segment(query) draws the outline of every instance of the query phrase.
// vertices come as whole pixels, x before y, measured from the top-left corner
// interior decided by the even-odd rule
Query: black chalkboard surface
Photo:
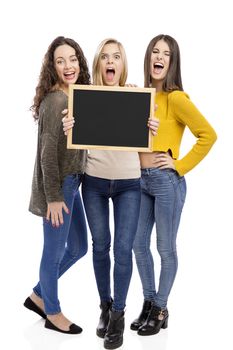
[[[127,151],[152,152],[152,135],[148,128],[147,123],[149,117],[153,118],[154,112],[154,105],[155,89],[149,88],[116,87],[102,86],[94,86],[71,84],[69,88],[69,115],[75,117],[75,123],[73,129],[69,132],[67,146],[69,148],[118,150]]]

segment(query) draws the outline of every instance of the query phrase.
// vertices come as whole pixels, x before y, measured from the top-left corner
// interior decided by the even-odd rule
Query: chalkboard
[[[148,152],[152,152],[152,135],[147,125],[148,117],[153,118],[154,112],[154,105],[155,89],[151,88],[119,87],[99,86],[71,84],[69,88],[69,115],[75,117],[75,123],[68,135],[67,148],[90,149],[97,149]]]

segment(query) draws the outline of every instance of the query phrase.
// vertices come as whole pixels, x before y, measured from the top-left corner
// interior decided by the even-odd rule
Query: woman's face
[[[155,45],[153,49],[151,54],[150,69],[150,73],[152,82],[152,86],[157,88],[157,90],[161,90],[162,88],[163,82],[167,75],[169,67],[170,61],[170,57],[171,53],[168,44],[163,40],[159,40]]]
[[[119,48],[117,44],[113,43],[109,43],[104,46],[100,55],[100,69],[103,81],[103,84],[109,86],[118,86],[123,69],[124,66],[121,53]]]
[[[59,82],[58,83],[61,88],[63,88],[67,89],[68,85],[72,83],[72,84],[76,83],[77,80],[80,72],[79,62],[75,52],[74,48],[66,44],[65,44],[56,48],[54,52],[54,62],[56,71],[59,78]]]

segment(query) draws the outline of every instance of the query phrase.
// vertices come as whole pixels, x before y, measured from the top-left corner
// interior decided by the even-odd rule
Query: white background
[[[132,350],[232,349],[233,343],[231,334],[233,305],[232,300],[232,214],[232,128],[231,124],[232,114],[232,19],[229,0],[215,1],[162,0],[106,1],[75,0],[61,1],[7,0],[0,8],[0,20],[1,52],[0,56],[1,98],[0,177],[1,198],[0,303],[0,342],[5,341],[4,349],[21,348],[25,350],[103,349],[102,340],[96,337],[95,329],[99,315],[99,301],[92,268],[90,234],[88,254],[62,277],[59,283],[60,298],[64,312],[70,319],[83,327],[83,333],[78,336],[68,336],[44,329],[42,320],[22,307],[22,303],[31,292],[31,288],[37,281],[42,245],[42,229],[40,220],[27,211],[36,147],[36,127],[28,110],[32,102],[43,57],[51,41],[59,34],[76,39],[83,49],[91,68],[93,56],[99,42],[108,37],[115,37],[124,44],[128,58],[129,68],[128,82],[143,86],[143,58],[148,43],[156,34],[165,33],[177,38],[181,50],[183,86],[193,101],[217,131],[218,140],[208,156],[200,165],[187,175],[188,193],[178,237],[179,271],[169,301],[169,328],[152,337],[140,337],[129,329],[130,322],[139,314],[143,299],[136,266],[134,270],[127,301],[126,326],[123,349]],[[180,155],[185,153],[195,140],[190,133],[186,131]],[[158,274],[159,261],[156,255],[155,260]]]

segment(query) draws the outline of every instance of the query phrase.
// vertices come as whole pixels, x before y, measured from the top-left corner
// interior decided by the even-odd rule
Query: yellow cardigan
[[[175,91],[171,92],[158,92],[156,95],[156,104],[159,105],[155,114],[160,122],[157,136],[153,137],[153,151],[162,151],[166,152],[170,150],[172,154],[177,172],[182,176],[196,166],[207,154],[216,140],[217,136],[213,128],[190,100],[188,95],[182,91]],[[184,130],[186,125],[197,139],[196,142],[192,148],[182,159],[178,159],[179,156],[180,146]]]

